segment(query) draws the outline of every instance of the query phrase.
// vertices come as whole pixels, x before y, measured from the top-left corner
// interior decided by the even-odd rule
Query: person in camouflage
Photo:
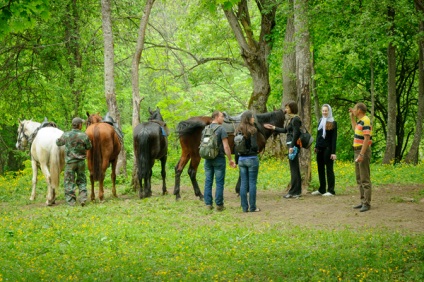
[[[85,168],[86,150],[91,149],[92,145],[87,135],[81,131],[83,120],[77,117],[72,120],[72,130],[64,133],[60,138],[56,140],[56,143],[59,147],[65,145],[65,163],[66,161],[64,176],[65,198],[68,205],[74,206],[76,202],[76,197],[75,190],[77,185],[79,188],[79,199],[82,206],[84,206],[87,199],[86,179]],[[75,174],[77,175],[76,180],[75,179]]]

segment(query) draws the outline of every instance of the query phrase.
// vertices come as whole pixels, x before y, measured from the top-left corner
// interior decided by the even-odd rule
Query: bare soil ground
[[[386,229],[390,231],[415,232],[424,232],[424,201],[422,192],[424,188],[424,184],[407,186],[390,185],[373,188],[371,208],[368,212],[361,212],[352,208],[360,203],[359,192],[355,192],[354,188],[342,194],[331,197],[315,196],[307,194],[298,199],[283,199],[284,192],[279,193],[272,191],[257,191],[257,205],[262,211],[248,214],[243,214],[239,208],[239,199],[236,194],[231,191],[225,191],[225,204],[231,208],[239,209],[241,218],[252,215],[262,221],[266,221],[271,223],[282,222],[293,225],[324,229],[347,229],[373,228]]]

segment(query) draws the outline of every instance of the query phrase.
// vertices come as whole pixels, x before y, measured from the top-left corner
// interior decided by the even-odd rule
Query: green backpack
[[[219,125],[213,128],[211,127],[213,126],[209,125],[207,126],[206,126],[203,132],[199,149],[199,153],[202,158],[207,159],[215,159],[219,153],[219,149],[218,138],[216,134],[216,130],[221,127]]]

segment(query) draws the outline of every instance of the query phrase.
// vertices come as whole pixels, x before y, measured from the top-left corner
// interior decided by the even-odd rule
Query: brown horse
[[[199,154],[199,148],[203,129],[212,122],[212,118],[207,116],[196,116],[183,121],[178,124],[177,129],[182,151],[181,156],[175,168],[175,181],[174,194],[177,200],[180,199],[180,180],[182,172],[187,163],[190,161],[188,173],[193,186],[195,195],[201,200],[203,199],[203,195],[201,192],[196,178],[198,165],[200,164],[201,158]],[[279,127],[284,127],[285,115],[285,111],[281,110],[277,110],[269,113],[257,114],[255,117],[255,123],[258,130],[258,142],[259,150],[262,151],[265,147],[266,141],[273,133],[272,131],[264,128],[262,124],[269,123]],[[240,121],[240,115],[236,117],[227,119],[226,120],[223,125],[227,132],[229,145],[234,154],[234,132]],[[239,193],[240,183],[240,176],[236,188],[236,192]]]
[[[90,115],[87,111],[87,127],[86,132],[92,144],[92,148],[87,153],[88,168],[90,172],[91,192],[91,200],[95,201],[94,182],[99,181],[99,197],[100,201],[104,201],[104,184],[105,172],[111,163],[112,166],[111,178],[112,180],[112,192],[113,196],[117,197],[115,184],[116,180],[116,166],[121,148],[121,142],[113,126],[102,121],[102,117],[98,113]]]

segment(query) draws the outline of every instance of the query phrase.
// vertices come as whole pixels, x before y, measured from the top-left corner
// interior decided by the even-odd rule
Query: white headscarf
[[[334,120],[333,116],[332,115],[332,110],[330,105],[326,104],[325,104],[321,107],[327,107],[328,109],[328,118],[322,117],[320,123],[318,127],[318,132],[322,127],[323,131],[322,137],[325,139],[326,133],[326,126],[325,126],[327,122],[333,122]]]

